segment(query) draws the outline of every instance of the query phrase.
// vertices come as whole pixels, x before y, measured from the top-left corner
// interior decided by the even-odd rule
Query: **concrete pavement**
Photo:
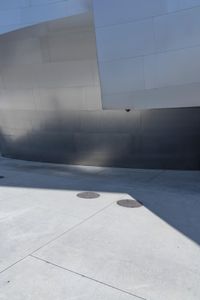
[[[79,299],[110,300],[114,299],[123,300],[135,299],[162,300],[200,300],[200,294],[200,185],[200,172],[184,171],[143,170],[55,165],[29,162],[0,158],[0,175],[4,176],[0,182],[0,300],[36,300],[49,299],[70,300]],[[115,202],[122,199],[135,199],[143,202],[144,206],[137,208],[125,208],[117,205]],[[76,196],[79,191],[93,191],[101,193],[98,199],[81,199]]]

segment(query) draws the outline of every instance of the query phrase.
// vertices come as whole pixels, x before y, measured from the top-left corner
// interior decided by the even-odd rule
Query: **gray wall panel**
[[[122,111],[74,111],[74,113],[64,109],[57,117],[51,112],[44,112],[32,118],[30,110],[28,114],[25,110],[18,111],[14,110],[9,112],[1,111],[4,116],[3,127],[1,124],[2,139],[1,139],[3,155],[16,158],[74,164],[83,164],[126,167],[149,168],[188,169],[200,169],[200,109],[195,108],[191,109],[167,109],[143,111],[131,112],[127,113]],[[7,130],[6,124],[10,126]]]
[[[0,33],[4,33],[35,24],[57,19],[62,18],[68,16],[77,15],[82,13],[87,12],[91,9],[92,0],[44,0],[0,0]]]
[[[169,14],[155,18],[154,19],[155,36],[156,40],[155,46],[157,51],[164,51],[176,49],[186,48],[200,45],[200,6],[192,9],[179,11]]]
[[[168,8],[169,12],[178,10],[183,9],[184,9],[200,6],[200,0],[168,0]]]
[[[198,100],[196,96],[196,88],[192,89],[194,83],[200,83],[200,9],[200,1],[160,0],[126,0],[122,1],[118,0],[94,0],[94,16],[96,32],[98,60],[102,93],[102,104],[104,109],[122,109],[130,108],[143,109],[141,108],[185,107],[200,106],[200,93]],[[177,95],[179,88],[181,94],[182,86],[191,84],[189,90],[191,95],[183,96],[182,100]],[[152,99],[154,93],[160,96]],[[170,88],[170,94],[163,94],[168,92],[168,88]],[[136,65],[136,60],[139,62],[140,66]],[[165,100],[169,96],[169,103]],[[137,94],[136,91],[141,91],[143,92]],[[154,89],[160,90],[155,93]],[[172,88],[176,85],[176,89]]]
[[[132,23],[121,24],[116,26],[104,27],[97,28],[98,46],[99,50],[99,61],[106,61],[119,59],[132,57],[137,56],[150,54],[154,52],[155,48],[153,28],[154,24],[152,19],[148,19]]]
[[[173,106],[173,95],[186,106],[192,93],[192,105],[199,104],[200,83],[190,83],[186,74],[180,74],[188,84],[165,87],[163,83],[167,79],[170,83],[171,77],[176,76],[180,70],[175,70],[175,75],[170,73],[170,69],[165,64],[166,71],[164,75],[159,73],[163,60],[156,66],[154,55],[142,57],[135,57],[130,60],[123,59],[111,62],[104,61],[100,67],[101,71],[106,73],[108,83],[104,88],[109,97],[106,101],[114,101],[122,110],[101,110],[101,94],[97,64],[94,30],[90,14],[42,24],[0,36],[0,50],[4,58],[1,59],[0,77],[2,81],[0,85],[0,145],[1,151],[4,156],[23,159],[65,163],[145,168],[200,169],[200,108],[192,108],[148,110],[134,110],[127,113],[124,109],[124,100],[132,102],[133,96],[137,105],[144,108],[159,107]],[[128,51],[142,51],[145,47],[141,38],[141,43],[138,48],[134,48],[134,43],[130,42]],[[198,75],[198,63],[193,63],[187,68],[192,73],[196,66],[196,75]],[[184,60],[184,55],[179,58],[173,60],[173,64],[181,65]],[[121,57],[123,47],[112,53]],[[168,65],[172,64],[172,58],[166,57],[166,61]],[[173,56],[177,49],[165,54]],[[144,69],[144,62],[151,67]],[[115,94],[116,89],[124,92]],[[122,79],[118,74],[124,74]]]
[[[119,94],[133,91],[138,90],[143,90],[145,85],[144,77],[144,73],[143,58],[135,58],[127,60],[122,60],[103,62],[99,65],[101,76],[103,79],[104,84],[102,86],[102,94],[104,95],[115,94]]]
[[[105,26],[114,25],[122,23],[126,23],[159,15],[167,12],[167,4],[166,0],[122,0],[124,1],[118,0],[94,0],[95,20],[97,27],[101,27]]]
[[[160,87],[186,84],[199,82],[200,74],[200,62],[199,57],[200,51],[200,47],[196,47],[194,48],[190,48],[177,51],[160,54],[156,56],[155,72],[157,72],[157,86]],[[188,99],[188,106],[190,103],[190,99]],[[175,102],[177,100],[174,98]],[[189,56],[191,59],[189,60]]]

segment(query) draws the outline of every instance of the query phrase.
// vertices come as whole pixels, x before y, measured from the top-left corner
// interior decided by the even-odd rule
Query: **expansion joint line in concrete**
[[[9,266],[4,269],[0,271],[0,275],[1,274],[11,268],[25,259],[29,256],[34,254],[34,253],[38,251],[44,247],[45,247],[51,243],[55,241],[69,232],[70,232],[80,226],[84,223],[86,222],[98,214],[102,212],[108,208],[108,207],[112,206],[115,201],[113,201],[113,202],[96,212],[82,221],[68,229],[69,230],[64,231],[64,232],[53,239],[49,241],[35,250],[25,256]]]
[[[105,210],[109,207],[113,205],[114,202],[115,204],[115,201],[114,201],[108,205],[100,210],[96,212],[90,216],[79,223],[73,226],[56,237],[40,247],[32,252],[32,253],[29,254],[32,255],[36,252],[45,247],[51,243],[55,241],[66,234],[72,231],[86,222],[92,218]]]
[[[34,255],[30,254],[32,255],[28,255],[31,257],[56,267],[69,272],[74,274],[85,278],[89,280],[91,280],[102,285],[106,286],[119,291],[123,293],[127,294],[133,297],[135,297],[142,300],[147,300],[144,298],[134,294],[111,285],[106,283],[93,278],[72,270],[61,266],[51,262],[43,259]]]

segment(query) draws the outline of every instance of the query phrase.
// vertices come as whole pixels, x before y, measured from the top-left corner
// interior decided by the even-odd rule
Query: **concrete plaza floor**
[[[200,172],[194,171],[174,171],[119,169],[95,167],[66,166],[19,161],[0,158],[0,175],[5,177],[0,180],[0,300],[129,300],[133,299],[164,300],[200,300]],[[137,208],[125,208],[117,205],[115,202],[122,199],[135,199],[142,202],[144,206]],[[101,193],[98,199],[81,199],[76,196],[79,191],[93,191]]]

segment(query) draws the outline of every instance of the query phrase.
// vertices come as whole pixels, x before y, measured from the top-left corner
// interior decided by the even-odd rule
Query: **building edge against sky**
[[[126,0],[122,1],[116,0],[94,0],[94,19],[90,1],[73,0],[65,1],[25,1],[1,1],[0,16],[18,11],[19,17],[17,24],[10,24],[5,16],[6,24],[1,23],[4,34],[0,35],[0,118],[1,152],[5,156],[33,160],[78,164],[147,168],[200,169],[200,93],[199,38],[200,1],[183,1],[155,0],[150,1],[144,0]],[[25,16],[30,22],[25,22]],[[132,109],[128,113],[125,109]]]

